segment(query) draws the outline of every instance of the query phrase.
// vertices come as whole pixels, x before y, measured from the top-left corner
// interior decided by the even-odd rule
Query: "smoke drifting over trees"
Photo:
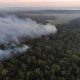
[[[45,35],[43,36],[56,33],[57,31],[56,27],[53,25],[48,24],[44,25],[39,24],[34,21],[30,19],[20,19],[15,16],[9,16],[5,17],[0,17],[0,44],[3,45],[7,45],[4,50],[0,50],[0,56],[1,60],[2,58],[10,56],[12,54],[12,50],[14,54],[14,51],[17,55],[17,51],[19,54],[20,49],[23,50],[21,52],[27,51],[26,50],[30,47],[26,46],[26,48],[23,46],[20,48],[19,48],[15,46],[20,45],[21,45],[21,44],[20,40],[21,42],[24,38],[28,39],[26,38],[34,38],[39,37]],[[16,48],[14,49],[9,48],[13,46],[14,47]],[[25,49],[23,49],[24,47]],[[6,50],[6,54],[5,52]],[[9,52],[9,56],[8,54]]]

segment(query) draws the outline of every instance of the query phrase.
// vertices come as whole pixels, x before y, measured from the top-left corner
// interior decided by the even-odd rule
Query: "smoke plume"
[[[34,21],[30,19],[20,19],[15,16],[9,16],[5,17],[0,17],[0,45],[3,45],[1,44],[6,45],[11,44],[11,46],[10,45],[6,47],[5,48],[4,50],[0,49],[0,60],[10,57],[12,54],[12,52],[16,54],[18,53],[22,53],[26,51],[29,47],[27,45],[25,49],[25,46],[23,46],[19,48],[16,47],[17,44],[21,44],[21,42],[20,41],[24,39],[22,38],[27,38],[25,39],[30,38],[34,38],[39,37],[45,35],[51,34],[52,33],[53,34],[57,32],[57,30],[55,26],[54,25],[46,24],[48,25],[43,25],[39,24]],[[9,48],[12,46],[13,46],[14,43],[15,47],[14,49]]]

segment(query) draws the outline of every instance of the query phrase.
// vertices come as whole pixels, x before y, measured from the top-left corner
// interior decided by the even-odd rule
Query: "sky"
[[[80,0],[0,0],[0,6],[5,7],[16,7],[14,6],[20,7],[18,6],[25,7],[23,6],[30,7],[80,7]]]

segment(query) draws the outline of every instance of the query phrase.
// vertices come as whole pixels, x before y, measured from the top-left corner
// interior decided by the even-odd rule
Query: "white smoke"
[[[17,18],[13,16],[9,17],[11,16],[8,17],[0,18],[0,43],[9,43],[11,41],[19,42],[19,38],[22,37],[29,37],[33,38],[38,37],[44,35],[50,34],[51,33],[55,33],[57,30],[55,26],[53,25],[48,24],[46,25],[42,25],[38,24],[34,21],[30,20],[32,19],[28,19],[22,20]]]
[[[6,17],[0,17],[0,44],[5,44],[3,45],[11,43],[9,44],[16,44],[14,45],[19,44],[20,44],[21,39],[24,40],[22,39],[26,37],[26,39],[29,38],[34,38],[39,37],[43,35],[47,35],[51,33],[53,33],[53,34],[57,32],[57,30],[55,26],[54,25],[46,24],[48,25],[43,25],[39,24],[34,21],[30,19],[23,19],[25,20],[21,19],[20,19],[14,16],[10,16]],[[5,57],[6,58],[12,55],[12,51],[14,53],[15,51],[16,55],[18,53],[22,53],[26,51],[29,47],[27,46],[28,47],[24,49],[24,46],[21,48],[10,49],[10,48],[6,50],[7,49],[3,50],[0,50],[0,60],[1,60]]]
[[[21,46],[23,47],[16,47],[12,49],[10,48],[3,50],[0,49],[0,61],[10,58],[15,55],[24,53],[24,51],[25,53],[28,48],[29,50],[29,47],[25,45]]]

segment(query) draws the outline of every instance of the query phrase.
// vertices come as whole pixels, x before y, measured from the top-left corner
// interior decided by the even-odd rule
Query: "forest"
[[[23,54],[15,56],[14,55],[11,59],[5,60],[0,62],[0,80],[80,80],[80,18],[73,20],[68,23],[62,24],[56,24],[58,31],[55,35],[51,34],[47,36],[43,36],[35,39],[30,39],[25,41],[24,43],[30,46],[30,49]],[[44,23],[46,24],[45,21]],[[0,47],[2,48],[1,45]]]

